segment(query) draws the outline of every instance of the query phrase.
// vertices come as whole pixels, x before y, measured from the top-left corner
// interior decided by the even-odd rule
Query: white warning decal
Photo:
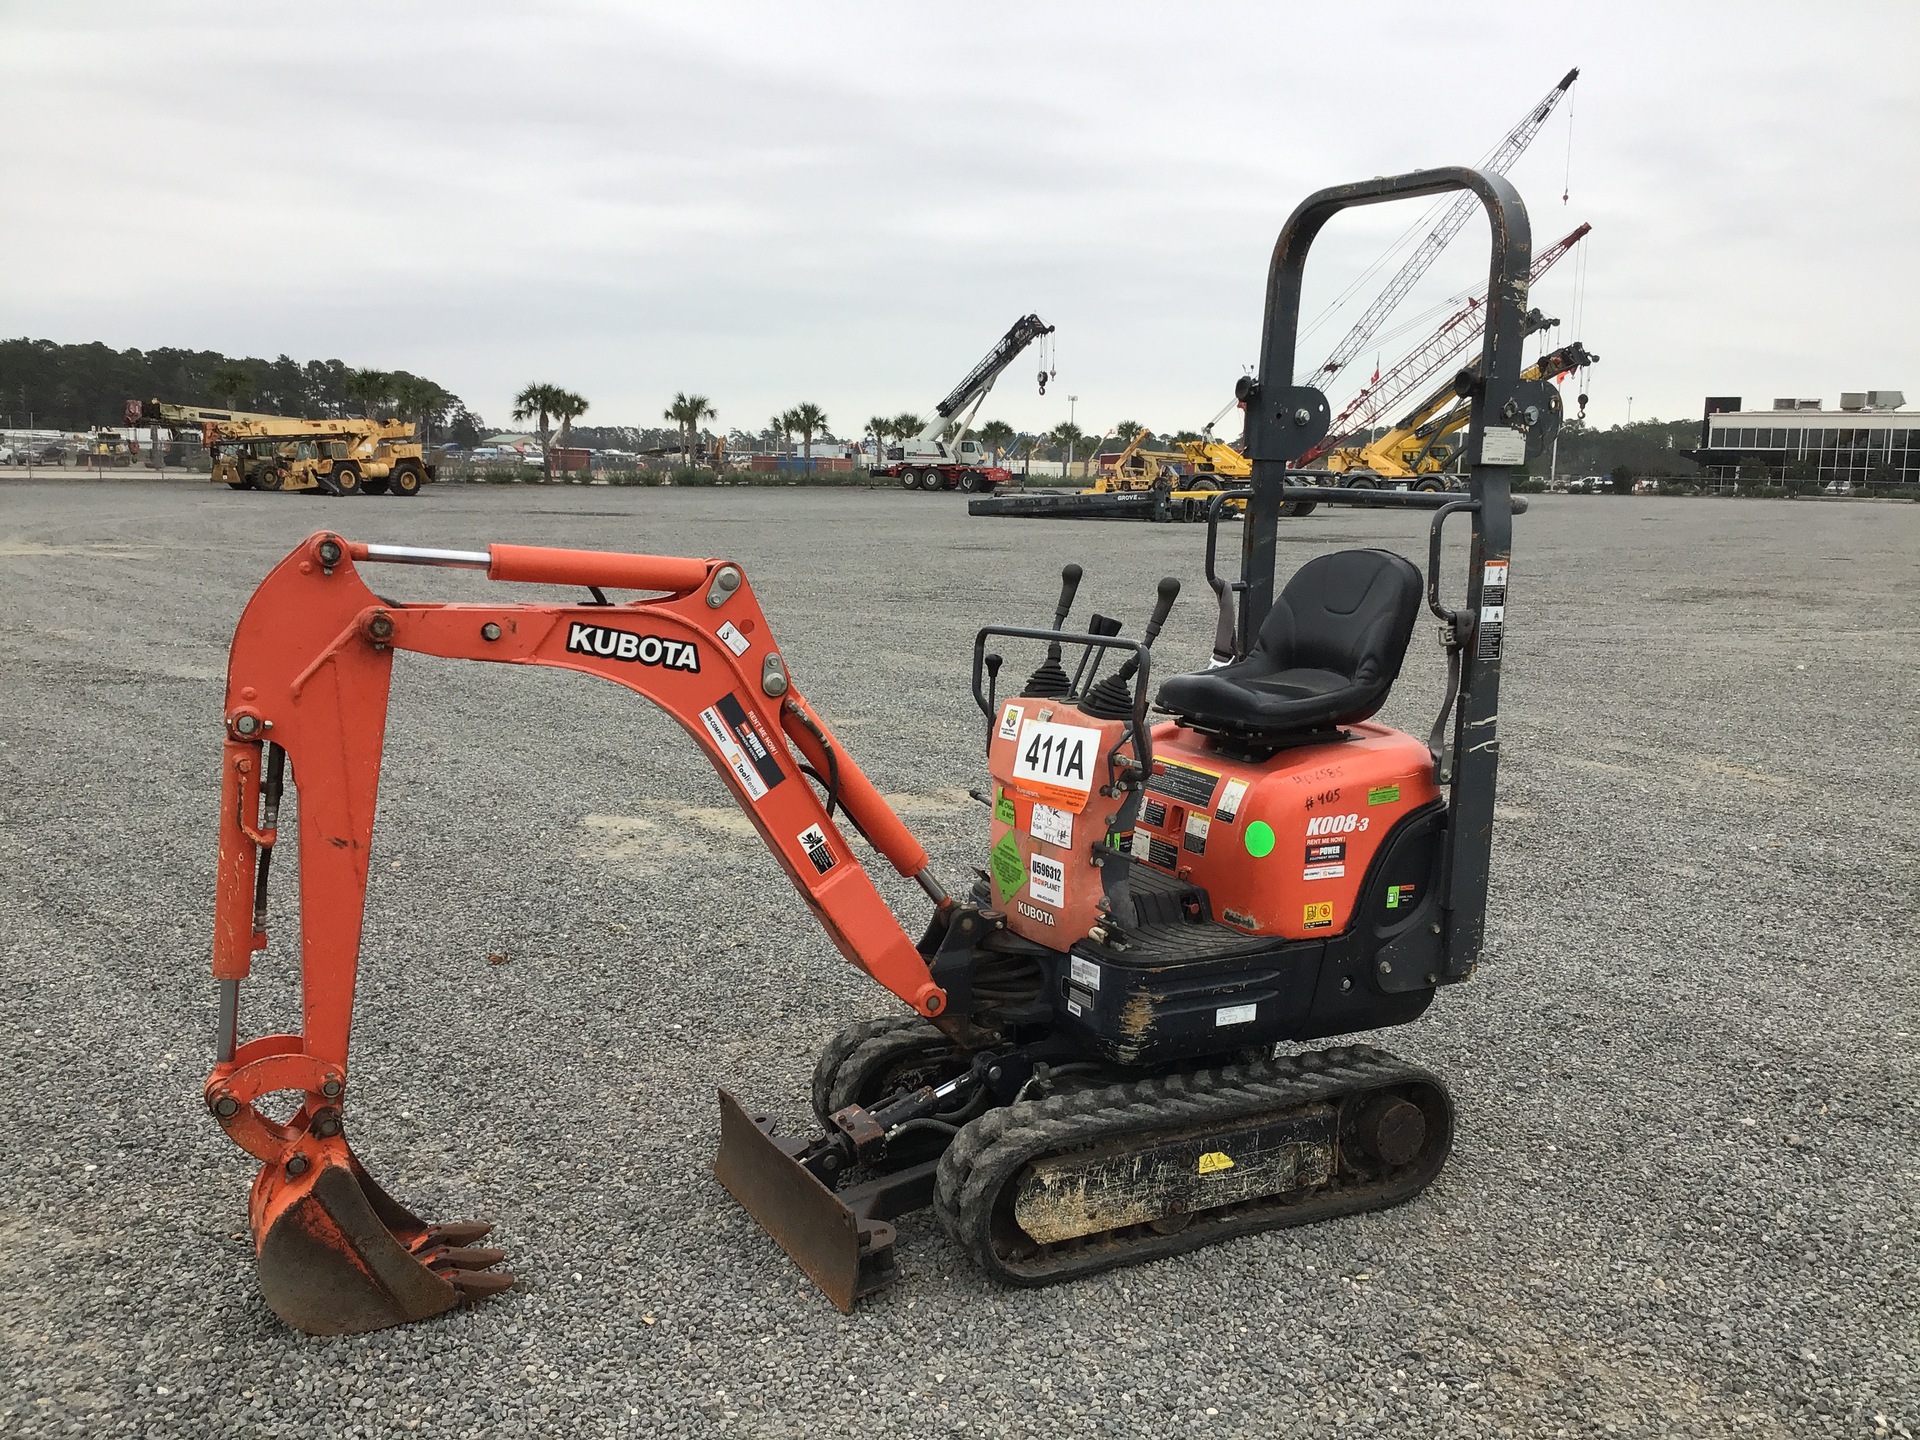
[[[829,872],[837,862],[820,826],[816,824],[809,827],[798,835],[798,841],[805,850],[817,871],[823,875]]]
[[[1017,739],[1021,723],[1024,717],[1023,707],[1010,704],[1005,707],[998,731],[998,738],[1010,741]]]
[[[1235,819],[1240,805],[1249,788],[1249,782],[1243,779],[1229,780],[1223,791],[1214,818],[1224,823],[1230,823]]]
[[[718,637],[736,657],[742,655],[750,648],[750,641],[729,621],[722,624],[716,633]]]

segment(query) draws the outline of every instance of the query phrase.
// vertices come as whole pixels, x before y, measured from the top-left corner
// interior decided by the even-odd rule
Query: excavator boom
[[[947,1024],[945,995],[833,820],[837,807],[902,875],[915,878],[939,906],[951,903],[929,870],[926,853],[796,688],[744,573],[731,562],[496,545],[479,553],[354,544],[322,531],[276,567],[248,604],[233,641],[227,690],[213,971],[221,992],[217,1063],[206,1084],[206,1103],[229,1137],[263,1163],[251,1206],[263,1288],[277,1313],[309,1333],[351,1333],[415,1319],[512,1282],[491,1268],[502,1256],[470,1246],[484,1226],[431,1227],[405,1211],[368,1178],[343,1136],[352,1010],[392,662],[397,652],[574,670],[621,684],[666,709],[704,752],[840,951],[923,1017]],[[299,787],[302,1030],[239,1040],[241,988],[266,937],[268,883],[283,785]],[[652,593],[618,604],[397,604],[379,599],[360,577],[360,565],[386,562],[483,568],[494,580]],[[303,1097],[292,1121],[272,1121],[255,1102],[285,1090]],[[804,778],[802,761],[825,785],[824,798]]]

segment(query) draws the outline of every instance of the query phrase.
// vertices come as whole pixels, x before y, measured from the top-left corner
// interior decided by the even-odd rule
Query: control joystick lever
[[[1059,639],[1049,642],[1045,661],[1029,678],[1021,694],[1038,697],[1062,697],[1070,693],[1071,683],[1061,664],[1062,648]],[[1063,630],[1083,573],[1080,565],[1069,563],[1063,567],[1061,591],[1051,629],[1057,634]]]
[[[1135,714],[1131,683],[1139,668],[1140,658],[1137,653],[1130,656],[1117,672],[1093,687],[1081,703],[1081,709],[1099,718],[1124,719]],[[1181,588],[1178,578],[1166,577],[1159,583],[1157,602],[1142,638],[1143,647],[1150,649],[1165,623]]]

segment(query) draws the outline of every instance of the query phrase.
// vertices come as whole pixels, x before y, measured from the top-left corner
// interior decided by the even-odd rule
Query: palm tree
[[[558,388],[551,407],[551,413],[560,423],[558,446],[563,450],[567,448],[572,422],[589,408],[588,400],[577,393]]]
[[[874,416],[866,422],[865,431],[873,436],[875,443],[875,468],[884,465],[886,460],[886,442],[894,435],[893,421],[886,416]]]
[[[815,432],[825,432],[828,427],[828,416],[819,406],[811,402],[803,402],[787,413],[792,422],[792,429],[802,434],[803,454],[806,468],[811,471],[811,444]]]
[[[206,389],[217,401],[222,401],[230,408],[238,408],[240,398],[251,393],[253,388],[252,378],[245,368],[237,364],[227,363],[215,367],[205,384]]]
[[[429,443],[431,427],[440,424],[456,398],[433,382],[400,371],[391,378],[391,396],[399,418],[413,421],[417,442]]]
[[[901,412],[893,417],[891,424],[896,438],[903,440],[918,435],[923,427],[922,417],[912,412]]]
[[[981,425],[976,433],[982,445],[989,449],[997,464],[1005,449],[1009,446],[1015,437],[1015,432],[1011,426],[1004,421],[994,420]]]
[[[536,420],[536,433],[541,443],[544,479],[551,482],[551,461],[549,441],[551,431],[550,416],[558,412],[568,395],[562,388],[548,383],[535,382],[527,385],[514,398],[511,418],[516,424]]]
[[[1141,431],[1148,428],[1133,420],[1123,420],[1114,426],[1112,435],[1120,441],[1123,448],[1132,444]],[[1149,430],[1145,438],[1150,440],[1154,434]]]
[[[682,437],[683,465],[690,466],[694,438],[702,420],[718,417],[707,396],[677,391],[673,400],[666,409],[663,417],[675,423]]]
[[[392,400],[395,377],[385,372],[365,368],[353,370],[348,374],[345,387],[349,399],[358,401],[366,418],[376,418],[376,411]]]
[[[1077,446],[1086,440],[1087,436],[1074,422],[1060,422],[1044,438],[1059,451],[1064,462],[1063,479],[1071,464]]]

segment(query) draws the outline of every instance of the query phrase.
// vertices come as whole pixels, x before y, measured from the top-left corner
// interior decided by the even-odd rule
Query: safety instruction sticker
[[[1206,815],[1196,812],[1189,812],[1185,822],[1183,838],[1183,847],[1186,851],[1197,854],[1204,854],[1211,822]]]
[[[992,847],[989,857],[990,869],[997,889],[1002,897],[1009,897],[1022,888],[1027,878],[1027,873],[1014,832],[1009,831]]]
[[[1403,885],[1389,886],[1386,893],[1386,905],[1389,910],[1412,906],[1415,887],[1412,883]]]
[[[1010,741],[1017,739],[1019,731],[1024,715],[1023,707],[1009,703],[1005,708],[1002,715],[998,732],[998,738]]]
[[[1173,844],[1141,828],[1136,828],[1133,833],[1130,851],[1132,858],[1166,870],[1172,870],[1178,865],[1178,852]]]
[[[1235,1162],[1225,1152],[1213,1151],[1200,1156],[1197,1166],[1197,1173],[1203,1175],[1222,1172],[1234,1168]]]
[[[1028,861],[1031,894],[1036,902],[1060,907],[1065,905],[1065,866],[1060,862],[1044,856],[1034,855]]]
[[[716,633],[718,637],[736,657],[744,654],[750,647],[750,641],[735,626],[730,620],[721,625]]]
[[[798,841],[805,850],[818,873],[825,876],[837,863],[821,827],[816,824],[809,827],[798,835]]]
[[[1073,843],[1073,814],[1043,803],[1036,803],[1033,807],[1029,829],[1033,837],[1048,844],[1070,849]]]
[[[1073,982],[1093,991],[1098,991],[1101,987],[1101,967],[1094,961],[1076,955],[1070,957],[1070,978]]]
[[[1304,907],[1303,924],[1306,929],[1323,928],[1330,928],[1333,914],[1333,903],[1328,900],[1318,902],[1307,902]]]
[[[1218,806],[1215,811],[1214,818],[1224,823],[1230,823],[1236,818],[1240,805],[1249,788],[1249,782],[1243,779],[1235,779],[1228,782],[1221,795]]]
[[[709,737],[751,800],[757,802],[786,777],[774,754],[770,739],[733,693],[728,693],[714,705],[700,712],[699,718]]]
[[[1375,805],[1397,803],[1401,797],[1401,790],[1398,784],[1384,786],[1372,787],[1368,790],[1368,805]]]
[[[995,820],[1006,825],[1013,825],[1017,823],[1017,814],[1013,801],[1004,790],[997,788],[997,794],[993,812]]]
[[[1039,800],[1076,814],[1085,808],[1092,788],[1094,773],[1099,762],[1102,732],[1094,728],[1034,720],[1021,723],[1017,740],[1013,779]]]
[[[1149,781],[1147,788],[1149,792],[1162,794],[1190,805],[1204,807],[1209,805],[1220,777],[1217,773],[1194,767],[1169,762],[1165,765],[1164,772],[1155,774]]]

